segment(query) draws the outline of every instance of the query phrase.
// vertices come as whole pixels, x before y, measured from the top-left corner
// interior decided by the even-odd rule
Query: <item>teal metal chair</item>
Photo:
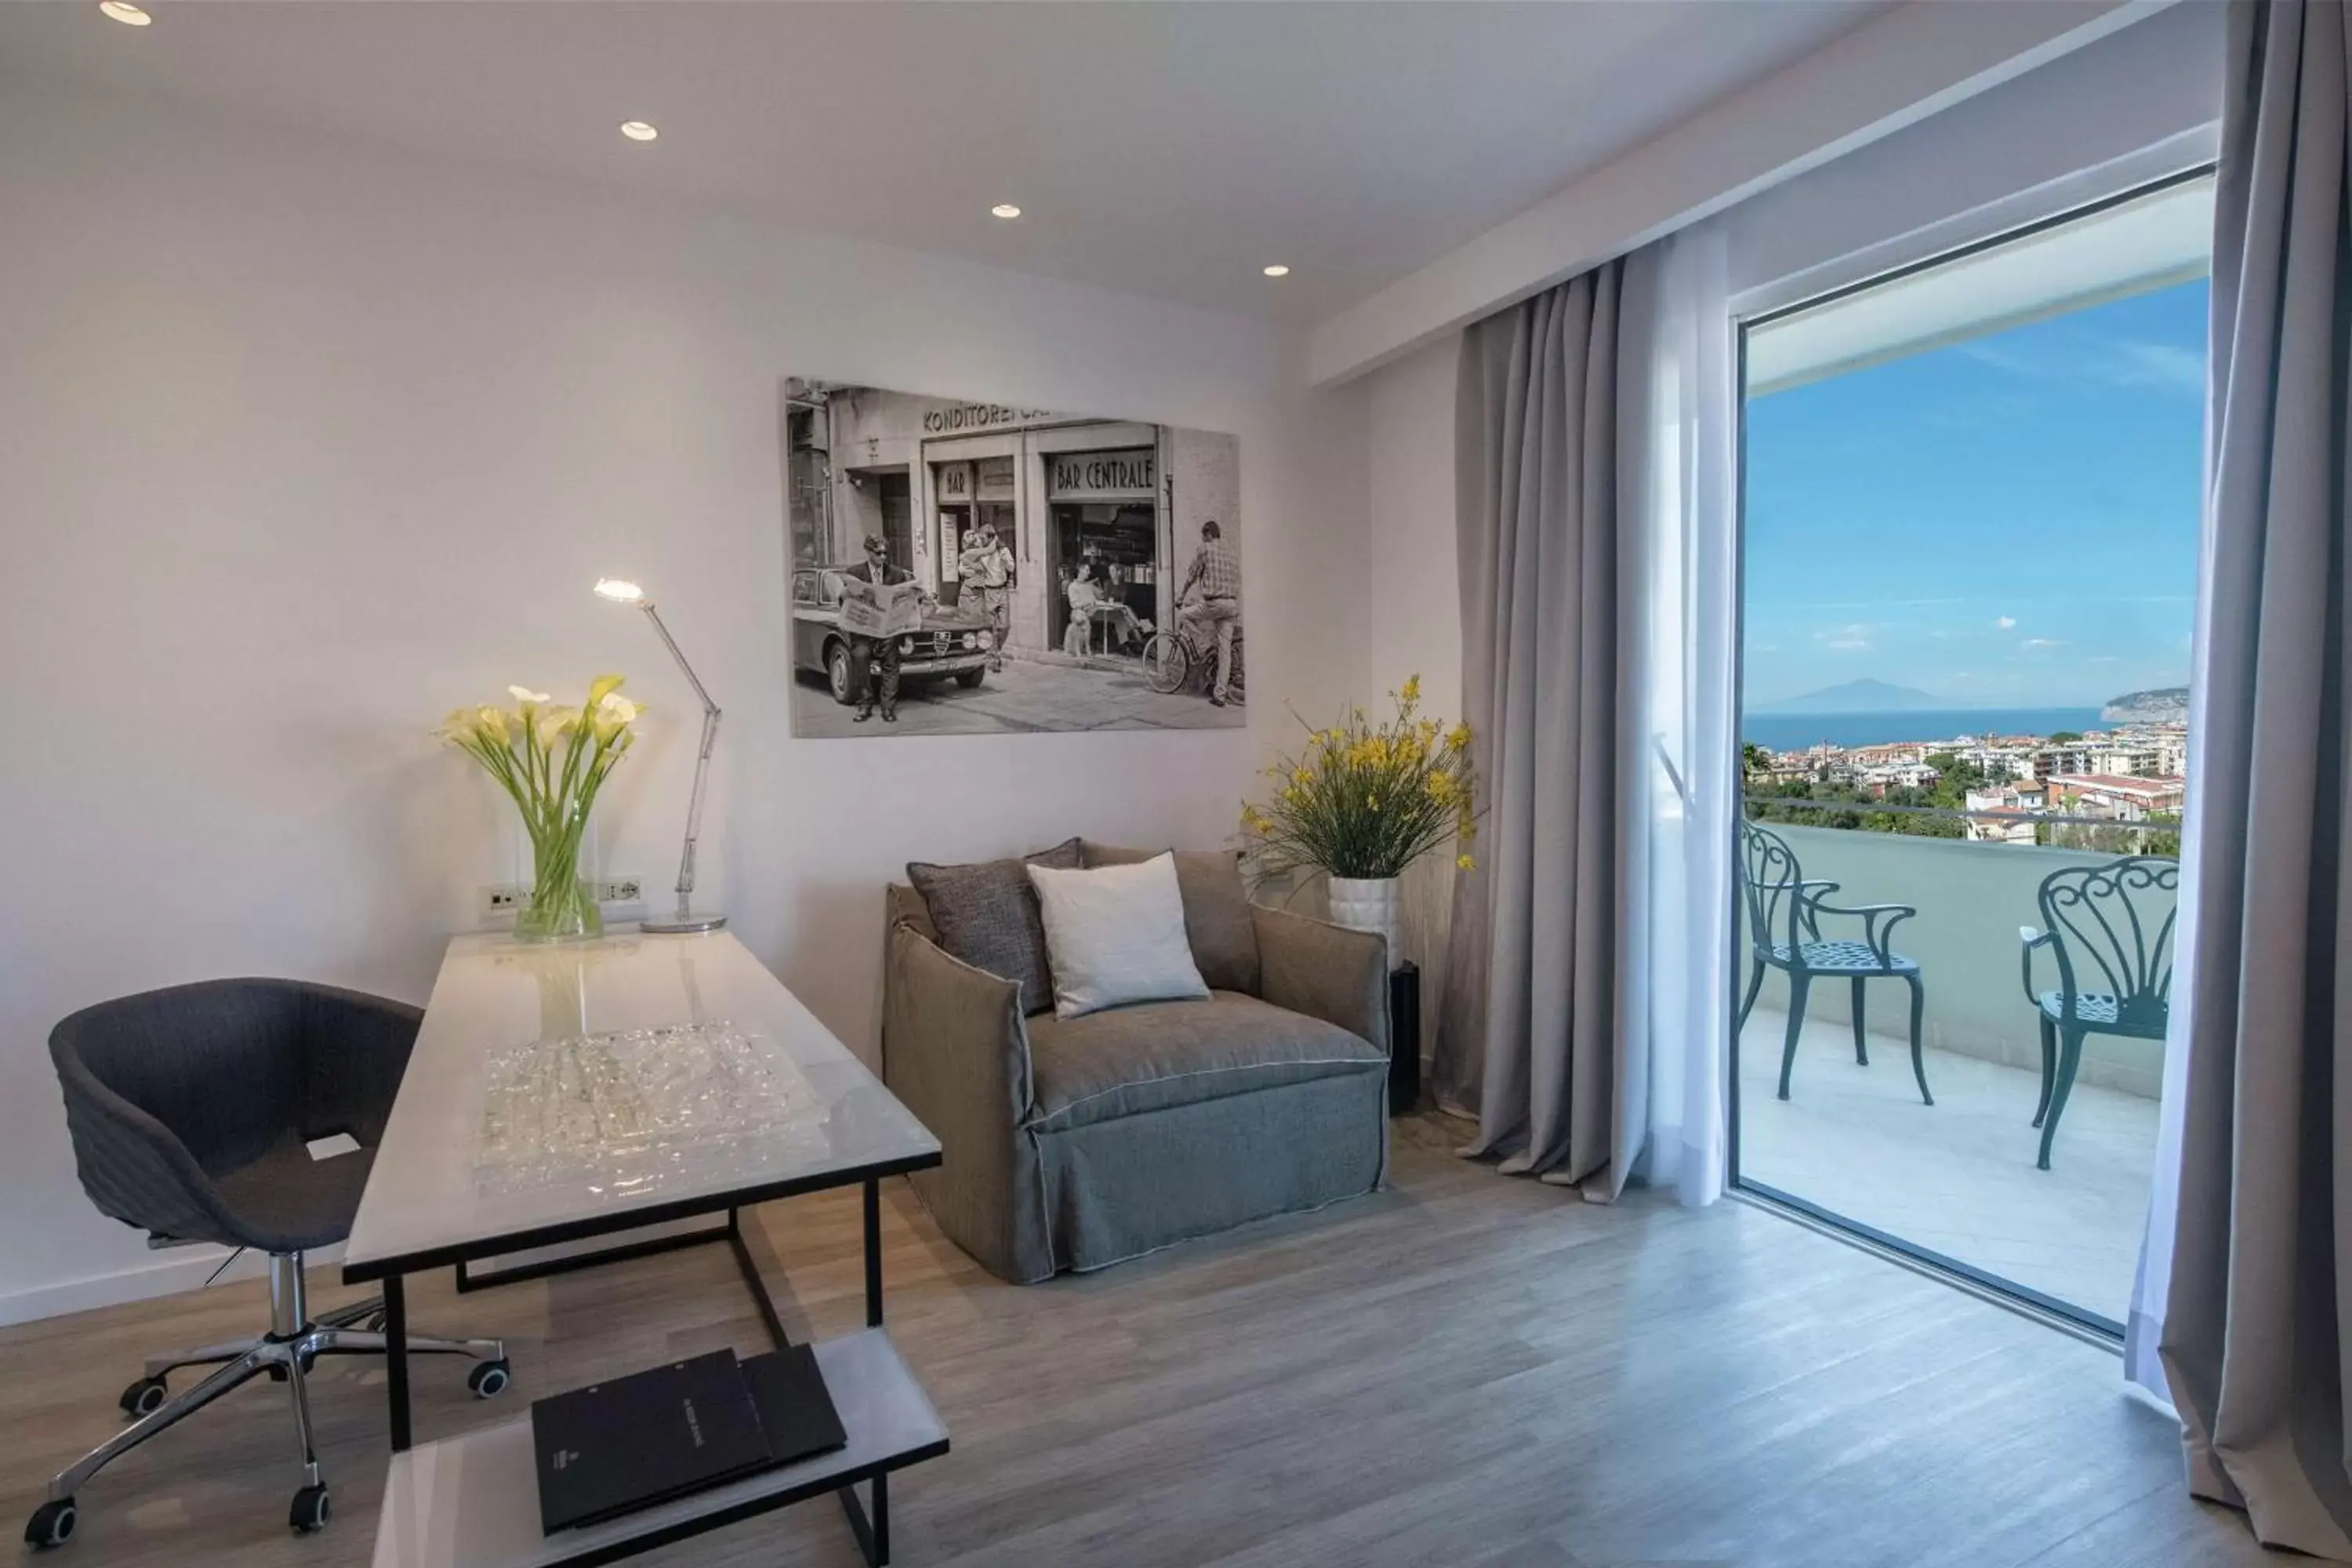
[[[2044,879],[2037,896],[2044,929],[2021,928],[2022,985],[2039,1015],[2042,1070],[2040,1103],[2032,1124],[2042,1131],[2037,1168],[2048,1171],[2054,1135],[2077,1074],[2084,1041],[2094,1033],[2161,1041],[2167,1034],[2179,873],[2175,860],[2138,855],[2102,865],[2062,869]],[[2032,954],[2045,945],[2053,951],[2060,983],[2058,989],[2035,991]]]
[[[1917,913],[1908,905],[1837,906],[1825,901],[1825,894],[1839,890],[1839,883],[1804,879],[1801,864],[1784,838],[1753,821],[1742,820],[1739,868],[1751,941],[1752,973],[1738,1012],[1734,1037],[1743,1028],[1769,967],[1788,973],[1790,995],[1777,1098],[1789,1100],[1790,1078],[1811,983],[1819,977],[1850,981],[1852,1025],[1857,1063],[1866,1067],[1865,984],[1874,978],[1900,978],[1910,987],[1910,1057],[1924,1103],[1933,1106],[1921,1057],[1925,989],[1918,963],[1891,950],[1888,940],[1895,925]],[[1853,917],[1863,921],[1863,939],[1823,939],[1818,924],[1822,916]]]

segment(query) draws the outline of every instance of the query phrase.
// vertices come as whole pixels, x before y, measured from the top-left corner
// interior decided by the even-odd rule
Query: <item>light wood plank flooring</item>
[[[1738,1202],[1690,1213],[1644,1196],[1608,1208],[1451,1158],[1461,1127],[1427,1117],[1400,1123],[1392,1191],[1039,1288],[1001,1286],[943,1241],[903,1184],[886,1186],[887,1306],[898,1340],[947,1418],[955,1451],[899,1479],[892,1494],[897,1561],[911,1565],[1360,1565],[1896,1564],[1954,1568],[2229,1564],[2267,1562],[2239,1520],[2186,1497],[2171,1425],[2120,1393],[2117,1359]],[[321,1536],[292,1538],[282,1521],[297,1476],[282,1389],[255,1384],[120,1463],[84,1490],[82,1533],[51,1564],[342,1568],[368,1562],[385,1458],[380,1370],[341,1362],[313,1384],[337,1515]],[[674,1354],[761,1340],[724,1247],[708,1247],[458,1298],[444,1274],[412,1285],[416,1328],[506,1336],[519,1377],[505,1401],[477,1405],[451,1366],[418,1363],[421,1436],[519,1413],[529,1398]],[[0,1522],[17,1532],[47,1474],[114,1426],[113,1398],[147,1351],[241,1333],[266,1316],[258,1285],[247,1284],[0,1331]],[[855,1194],[825,1194],[759,1211],[772,1285],[796,1331],[826,1335],[863,1321]],[[859,1559],[838,1510],[820,1501],[675,1546],[647,1563],[854,1565]]]

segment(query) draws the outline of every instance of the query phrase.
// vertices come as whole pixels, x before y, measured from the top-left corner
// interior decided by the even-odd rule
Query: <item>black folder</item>
[[[542,1527],[547,1533],[606,1521],[768,1467],[772,1452],[744,1372],[732,1350],[722,1350],[537,1401],[531,1410]]]
[[[772,1464],[783,1465],[846,1446],[846,1434],[808,1345],[795,1345],[741,1361],[740,1373],[749,1387],[769,1445]]]

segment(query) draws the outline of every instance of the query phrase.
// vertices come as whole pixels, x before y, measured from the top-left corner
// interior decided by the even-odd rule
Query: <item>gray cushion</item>
[[[938,932],[939,945],[960,961],[1019,984],[1024,1014],[1053,1007],[1054,996],[1046,946],[1036,899],[1022,860],[1009,859],[958,866],[909,863],[906,869]],[[1025,858],[1027,863],[1061,869],[1082,868],[1080,840],[1074,838]]]
[[[1241,879],[1236,851],[1178,851],[1174,855],[1188,937],[1196,967],[1212,990],[1229,990],[1255,996],[1262,990],[1260,959],[1248,895]],[[1140,862],[1160,852],[1087,843],[1084,845],[1085,864],[1089,868]]]
[[[1060,1130],[1312,1079],[1356,1073],[1386,1073],[1386,1058],[1377,1047],[1344,1029],[1230,991],[1218,991],[1207,999],[1140,1004],[1066,1019],[1047,1016],[1033,1018],[1028,1026],[1034,1100],[1028,1125],[1042,1131]]]

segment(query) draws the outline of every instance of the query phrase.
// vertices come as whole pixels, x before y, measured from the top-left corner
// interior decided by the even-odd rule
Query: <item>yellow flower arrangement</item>
[[[596,934],[601,923],[596,903],[580,883],[577,865],[583,836],[598,792],[612,770],[634,744],[642,706],[619,694],[621,675],[597,677],[581,708],[555,704],[551,695],[517,685],[509,689],[517,704],[512,711],[488,705],[454,710],[436,733],[470,757],[506,790],[520,812],[534,850],[534,880],[530,901],[517,913],[517,936],[540,939]]]
[[[1470,728],[1419,717],[1420,682],[1416,675],[1393,693],[1394,717],[1374,725],[1361,708],[1350,706],[1340,723],[1327,730],[1309,727],[1304,752],[1265,770],[1280,785],[1266,805],[1244,805],[1242,830],[1266,869],[1274,873],[1311,866],[1342,878],[1373,879],[1397,876],[1415,859],[1450,840],[1457,846],[1456,867],[1466,871],[1475,866],[1467,847],[1475,835],[1476,811]]]

